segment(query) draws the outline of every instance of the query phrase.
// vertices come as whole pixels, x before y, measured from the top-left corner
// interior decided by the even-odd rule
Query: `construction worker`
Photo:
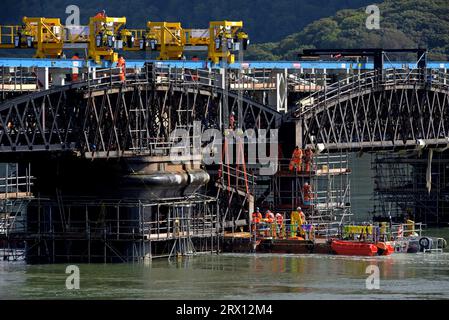
[[[118,69],[119,67],[119,77],[121,82],[123,82],[125,81],[126,67],[126,62],[123,56],[124,55],[120,55],[117,64]]]
[[[308,227],[304,225],[308,224],[307,223],[305,215],[303,211],[302,212],[302,208],[298,207],[299,218],[298,227],[300,235],[304,237],[305,239],[305,229]]]
[[[290,162],[289,169],[290,171],[294,171],[296,167],[296,171],[299,172],[302,170],[302,163],[303,153],[302,149],[299,148],[299,146],[296,146],[292,155],[292,158]]]
[[[196,74],[192,74],[191,72],[191,76],[192,80],[193,81],[197,82],[199,79],[198,71],[197,70]],[[196,55],[192,57],[192,61],[199,61],[199,59]]]
[[[256,231],[256,225],[260,224],[260,223],[262,220],[262,215],[259,208],[257,207],[255,212],[253,212],[252,216],[253,224],[252,226],[253,232]]]
[[[301,220],[300,212],[302,212],[300,207],[299,207],[295,210],[297,211],[292,211],[290,219],[290,228],[291,236],[292,238],[297,236],[298,225],[299,227]]]
[[[276,236],[276,227],[274,223],[275,221],[275,215],[269,210],[267,210],[265,214],[265,221],[267,225],[265,230],[265,234],[268,238],[269,234],[270,229],[271,231],[271,236],[274,237]]]
[[[275,221],[275,217],[273,213],[269,210],[267,210],[265,216],[266,222],[270,224],[271,224]]]
[[[105,18],[107,17],[106,12],[107,11],[103,10],[102,11],[97,13],[94,17],[95,18]]]
[[[303,201],[304,205],[309,206],[313,205],[312,204],[313,195],[312,190],[312,186],[307,182],[306,181],[303,187]]]
[[[313,159],[313,152],[311,148],[309,147],[307,147],[305,151],[304,161],[305,163],[305,170],[306,172],[310,172],[312,167]]]
[[[277,229],[277,233],[278,237],[283,237],[282,232],[283,234],[283,222],[284,218],[282,214],[278,213],[277,212],[275,217],[276,219]]]
[[[233,112],[232,111],[229,119],[229,128],[232,130],[234,130],[235,124],[235,113]]]
[[[79,72],[79,68],[75,66],[72,69],[72,82],[78,81]],[[79,55],[78,53],[75,53],[72,58],[72,60],[80,60]],[[73,63],[74,65],[77,63]]]

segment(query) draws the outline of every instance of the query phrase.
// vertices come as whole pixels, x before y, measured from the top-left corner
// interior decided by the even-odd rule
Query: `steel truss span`
[[[272,128],[279,126],[281,116],[277,111],[253,101],[250,97],[244,96],[241,103],[242,113],[238,112],[238,94],[217,86],[212,73],[206,74],[206,80],[191,81],[191,72],[166,74],[164,78],[147,69],[145,72],[131,75],[124,84],[110,76],[50,89],[20,96],[0,104],[0,153],[11,153],[37,151],[70,151],[86,156],[105,158],[141,154],[152,155],[161,151],[161,144],[168,144],[170,132],[177,128],[191,129],[193,121],[201,121],[203,128],[212,128],[223,129],[220,111],[224,98],[227,99],[227,115],[233,111],[241,116],[237,121],[243,125],[241,129]]]
[[[401,71],[392,69],[381,73],[374,71],[359,75],[340,81],[309,97],[300,101],[299,108],[295,110],[294,114],[302,130],[305,144],[310,144],[316,146],[320,149],[333,150],[381,150],[444,146],[449,144],[449,75],[433,70],[427,74],[423,70]]]

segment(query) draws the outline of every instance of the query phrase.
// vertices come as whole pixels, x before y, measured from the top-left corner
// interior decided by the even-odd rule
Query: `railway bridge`
[[[81,252],[93,252],[77,257],[86,262],[95,257],[108,261],[127,261],[150,255],[194,252],[196,243],[208,250],[219,250],[214,239],[227,226],[234,228],[245,225],[254,206],[269,201],[280,206],[295,206],[303,182],[315,179],[309,175],[298,176],[280,171],[275,177],[261,177],[254,174],[258,164],[204,167],[201,157],[193,154],[184,159],[184,165],[172,164],[169,151],[180,147],[171,133],[177,129],[184,129],[195,137],[195,122],[201,124],[201,129],[215,128],[225,133],[227,129],[279,129],[279,141],[287,158],[295,145],[309,146],[323,154],[356,151],[370,151],[442,148],[448,146],[449,78],[444,67],[410,68],[408,64],[380,70],[348,70],[347,65],[339,64],[336,72],[305,63],[264,64],[256,63],[227,68],[169,67],[155,62],[129,68],[124,83],[114,68],[96,69],[85,68],[80,81],[64,84],[56,73],[50,77],[31,72],[29,68],[2,71],[0,113],[0,157],[6,162],[34,162],[37,166],[38,183],[34,188],[49,198],[41,202],[32,201],[27,212],[28,233],[12,232],[16,240],[24,239],[33,245],[32,256],[39,258],[50,252],[50,261],[73,258]],[[339,194],[326,191],[325,202],[316,204],[333,217],[338,210],[345,216],[349,197],[348,187],[342,184]],[[322,177],[329,180],[331,175],[346,176],[350,172],[345,166],[326,173],[320,169],[316,171],[317,182]],[[219,176],[214,185],[219,194],[198,192],[211,181],[211,176]],[[288,192],[288,202],[272,200],[283,193]],[[85,240],[83,228],[96,231]],[[31,183],[28,178],[26,196],[30,198]],[[37,223],[43,219],[54,224],[50,226]],[[156,245],[160,241],[170,243],[169,247]],[[54,250],[48,251],[49,241],[53,241]],[[347,158],[340,157],[338,161],[347,165]],[[281,190],[285,185],[287,179],[291,189]],[[38,238],[30,238],[31,230]],[[437,204],[441,198],[431,198]],[[78,221],[85,214],[85,221]],[[73,243],[73,249],[65,243]]]
[[[449,112],[449,75],[441,70],[423,69],[402,70],[388,69],[383,71],[376,70],[352,76],[337,82],[299,101],[296,108],[292,109],[289,114],[298,124],[299,140],[304,139],[302,143],[312,145],[321,150],[345,150],[356,151],[395,150],[420,147],[438,148],[447,146],[449,142],[448,122]]]

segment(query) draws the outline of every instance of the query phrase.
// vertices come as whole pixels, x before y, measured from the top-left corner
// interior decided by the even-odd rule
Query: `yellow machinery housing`
[[[64,27],[58,18],[35,18],[23,17],[23,26],[0,26],[0,49],[27,48],[36,48],[35,58],[57,58],[61,57],[64,49],[87,49],[89,58],[94,60],[99,63],[103,60],[108,60],[114,62],[118,60],[118,56],[116,50],[120,49],[124,46],[133,46],[135,37],[134,33],[129,30],[123,28],[126,23],[126,18],[102,17],[91,17],[88,26],[72,26]]]
[[[23,30],[23,34],[29,39],[30,35],[32,37],[37,48],[35,56],[37,58],[57,58],[61,56],[63,50],[64,40],[64,28],[59,19],[57,18],[32,18],[24,17],[23,22],[25,26],[25,30]]]
[[[62,54],[64,41],[64,28],[58,18],[37,18],[23,17],[23,26],[1,26],[0,29],[2,33],[1,35],[0,48],[36,48],[35,58],[58,58]]]
[[[104,15],[98,15],[90,18],[88,26],[63,26],[58,18],[33,18],[23,17],[23,26],[0,26],[0,48],[36,48],[36,58],[60,58],[64,49],[87,49],[88,57],[99,63],[103,60],[114,62],[118,60],[117,50],[127,50],[131,51],[148,49],[159,52],[158,60],[179,60],[184,58],[184,53],[188,51],[195,52],[207,52],[207,59],[215,64],[224,61],[232,64],[235,60],[234,53],[246,49],[249,42],[248,36],[243,30],[243,21],[211,21],[208,29],[183,29],[180,22],[148,22],[146,30],[140,29],[131,30],[126,28],[126,18],[108,17]]]
[[[229,63],[235,63],[235,57],[232,51],[246,50],[246,48],[249,42],[248,35],[243,30],[243,21],[236,22],[228,21],[216,21],[214,22],[210,22],[209,30],[208,59],[214,63],[218,63],[222,60],[225,60]]]
[[[177,60],[182,59],[183,54],[184,50],[184,42],[182,36],[182,31],[181,23],[167,22],[148,22],[147,25],[146,42],[149,48],[153,51],[158,51],[159,55],[158,59],[163,60]]]
[[[246,49],[249,42],[248,36],[243,30],[243,22],[222,21],[210,22],[209,29],[183,29],[180,23],[176,22],[148,22],[144,38],[139,39],[140,47],[141,50],[148,49],[159,52],[158,60],[179,60],[183,58],[184,52],[191,51],[208,52],[208,60],[214,63],[218,63],[223,60],[232,63],[236,60],[233,52]]]
[[[98,63],[100,63],[102,59],[114,62],[118,60],[118,55],[115,49],[120,49],[120,45],[116,46],[121,43],[116,40],[123,41],[117,37],[121,38],[120,30],[126,23],[126,18],[124,17],[119,18],[107,17],[91,17],[89,23],[89,31],[88,54],[89,58],[94,60]]]

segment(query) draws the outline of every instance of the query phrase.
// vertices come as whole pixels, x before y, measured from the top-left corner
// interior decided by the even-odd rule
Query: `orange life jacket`
[[[292,156],[292,160],[295,162],[301,162],[302,160],[303,153],[301,149],[295,149]]]
[[[94,17],[95,18],[105,18],[105,14],[102,12],[97,13]]]
[[[307,200],[311,199],[313,198],[311,185],[304,185],[303,188],[304,199]]]
[[[260,223],[260,222],[262,219],[262,214],[259,212],[254,212],[252,215],[253,218],[253,222],[256,223]]]
[[[268,223],[272,223],[274,222],[274,218],[275,218],[273,213],[271,212],[267,212],[265,216],[265,220],[266,218]]]
[[[117,67],[119,68],[119,76],[121,81],[124,81],[125,79],[126,66],[126,62],[124,58],[123,57],[119,58],[119,59],[117,63]]]

